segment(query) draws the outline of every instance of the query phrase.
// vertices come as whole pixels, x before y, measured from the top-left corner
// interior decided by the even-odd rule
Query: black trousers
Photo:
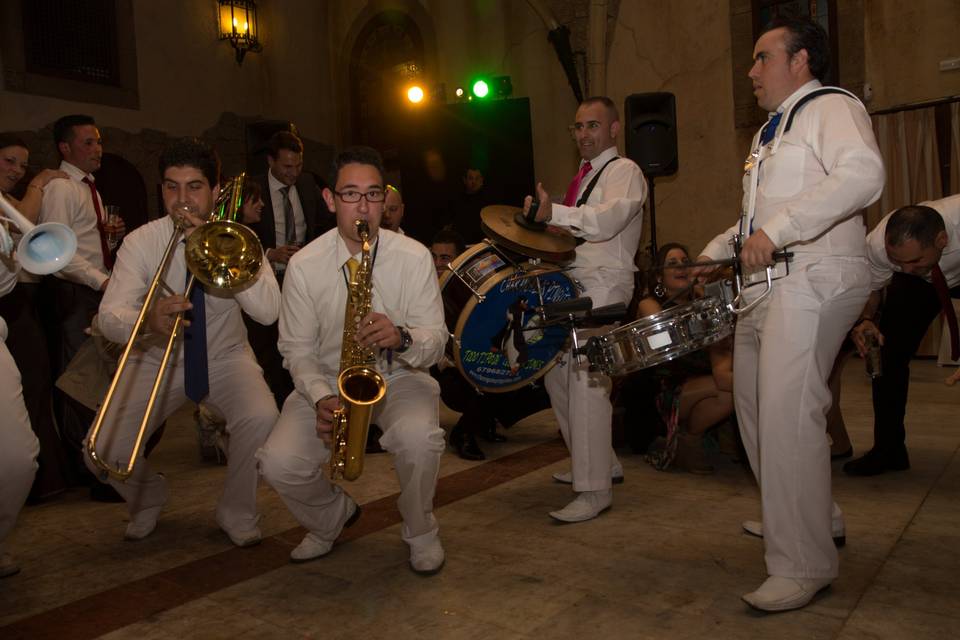
[[[274,396],[278,409],[282,409],[283,403],[294,389],[294,384],[290,375],[283,365],[283,360],[278,348],[278,322],[266,326],[262,325],[243,313],[243,319],[246,327],[248,339],[259,365],[263,370],[264,378]]]
[[[906,436],[904,422],[908,394],[910,363],[931,323],[942,309],[935,287],[919,277],[896,272],[886,290],[886,295],[879,327],[884,339],[884,344],[881,348],[883,375],[873,380],[872,390],[874,413],[874,447],[881,451],[895,451],[904,446]],[[960,298],[960,286],[950,290],[951,297]]]
[[[86,332],[99,308],[102,293],[86,286],[49,276],[43,280],[41,300],[42,316],[48,328],[48,343],[51,354],[52,381],[54,385],[86,340],[90,339]],[[60,429],[61,439],[67,449],[75,475],[88,481],[91,477],[83,462],[82,443],[95,415],[93,411],[54,387],[54,410]]]
[[[37,306],[40,284],[20,282],[10,294],[0,298],[0,314],[7,323],[9,332],[6,344],[21,374],[24,399],[32,427],[40,443],[40,452],[38,458],[38,469],[31,492],[31,499],[39,500],[63,491],[75,481],[71,476],[72,471],[54,419],[52,400],[53,383],[46,335],[41,324]]]
[[[467,432],[477,436],[494,427],[494,420],[498,420],[505,427],[509,427],[528,416],[550,407],[549,397],[542,385],[533,386],[529,385],[513,391],[502,393],[479,393],[463,376],[457,368],[452,366],[440,371],[435,367],[431,367],[431,374],[440,384],[442,401],[450,408],[463,414],[458,423]]]

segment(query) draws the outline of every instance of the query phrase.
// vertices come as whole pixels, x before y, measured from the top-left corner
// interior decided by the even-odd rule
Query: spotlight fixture
[[[472,86],[472,93],[474,97],[479,98],[485,98],[489,93],[489,86],[487,82],[483,79],[479,79],[474,82]]]
[[[414,104],[418,104],[422,102],[424,98],[424,93],[423,88],[417,85],[413,85],[407,89],[406,95],[409,102]]]
[[[220,40],[228,40],[236,51],[236,58],[238,65],[242,64],[245,55],[248,51],[259,52],[263,49],[259,39],[256,3],[252,0],[218,0],[218,31]]]

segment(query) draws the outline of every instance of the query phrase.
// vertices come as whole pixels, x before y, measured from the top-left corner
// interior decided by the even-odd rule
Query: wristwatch
[[[394,350],[398,353],[403,353],[407,351],[413,342],[412,336],[408,330],[405,327],[399,326],[397,328],[400,334],[401,340],[400,346]]]

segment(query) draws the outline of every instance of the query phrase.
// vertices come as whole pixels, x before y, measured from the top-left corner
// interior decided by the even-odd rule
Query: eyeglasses
[[[344,191],[344,192],[333,191],[333,193],[346,203],[358,203],[364,197],[368,203],[379,203],[385,201],[385,191],[381,189],[373,189],[365,193],[353,190]]]
[[[595,131],[601,127],[601,123],[597,121],[590,121],[586,123],[581,123],[579,122],[568,126],[568,129],[571,134],[582,131],[585,128],[590,131]]]

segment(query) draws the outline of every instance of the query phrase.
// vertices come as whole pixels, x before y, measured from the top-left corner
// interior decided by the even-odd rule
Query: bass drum
[[[478,389],[485,392],[504,392],[517,389],[543,376],[556,362],[567,347],[570,330],[562,325],[541,326],[541,320],[535,309],[542,305],[568,300],[578,296],[574,282],[555,265],[520,263],[524,258],[510,254],[487,242],[472,246],[452,262],[440,281],[446,324],[451,336],[448,352],[462,374]]]

